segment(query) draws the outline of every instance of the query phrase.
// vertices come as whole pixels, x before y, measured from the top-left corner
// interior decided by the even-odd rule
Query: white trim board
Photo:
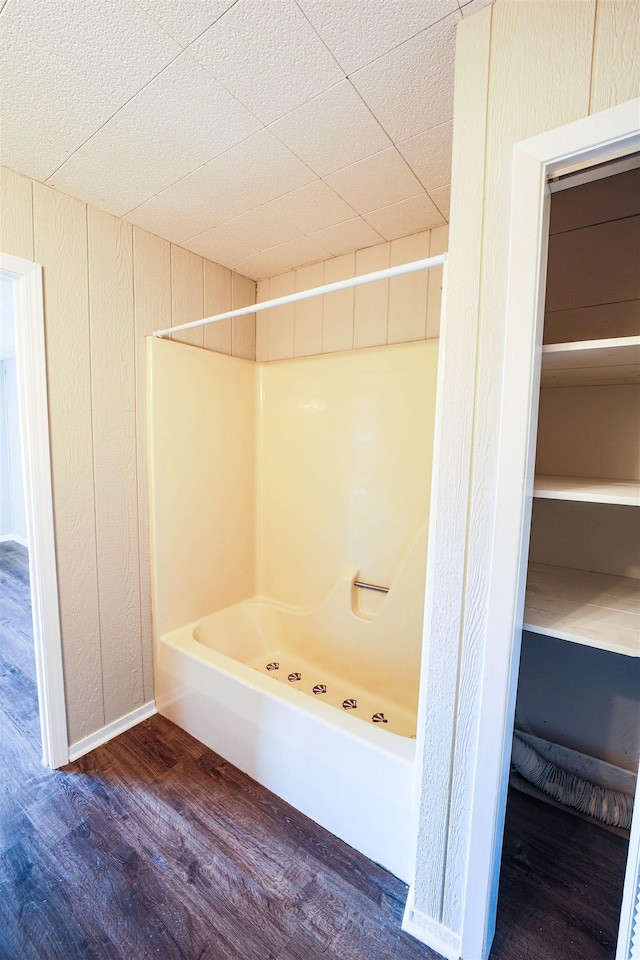
[[[416,909],[413,897],[413,887],[410,887],[406,903],[402,924],[402,930],[424,943],[428,943],[430,947],[447,960],[460,960],[461,954],[461,938],[456,934],[421,911]]]
[[[15,302],[15,331],[19,410],[29,562],[33,631],[43,762],[47,767],[61,767],[68,762],[68,748],[54,531],[50,455],[42,275],[42,266],[27,260],[0,252],[0,270],[14,278]]]
[[[93,750],[142,722],[157,713],[155,700],[151,700],[115,721],[69,746],[69,762],[73,762]]]

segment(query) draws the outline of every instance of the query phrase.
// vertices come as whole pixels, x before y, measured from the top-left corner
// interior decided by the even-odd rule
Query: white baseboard
[[[8,542],[10,541],[15,542],[25,547],[28,547],[28,542],[26,538],[16,534],[8,534],[6,535],[0,535],[0,542]]]
[[[100,746],[146,719],[156,714],[157,710],[155,700],[152,700],[92,734],[69,746],[69,762],[73,762],[90,751]]]
[[[403,930],[441,955],[446,960],[460,960],[461,952],[461,937],[448,928],[421,911],[415,908],[413,893],[413,887],[410,887],[402,923]]]

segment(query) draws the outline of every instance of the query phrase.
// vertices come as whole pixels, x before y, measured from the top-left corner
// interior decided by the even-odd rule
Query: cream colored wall
[[[326,594],[345,566],[355,566],[365,581],[389,586],[415,534],[428,517],[430,492],[438,342],[422,342],[263,365],[261,394],[260,539],[260,592],[281,602],[303,605],[315,604]]]
[[[157,631],[160,635],[255,594],[255,512],[256,426],[258,369],[254,363],[150,337],[147,341],[149,369],[149,424],[154,614]]]
[[[0,168],[0,250],[43,264],[49,409],[56,541],[64,666],[70,743],[74,743],[153,698],[146,475],[144,337],[152,331],[191,320],[204,305],[221,303],[242,306],[255,302],[255,284],[140,229],[5,168]],[[255,328],[251,317],[222,329],[205,345],[244,357],[255,357]]]
[[[438,486],[447,492],[431,522],[432,561],[437,572],[424,698],[424,753],[414,902],[418,916],[441,925],[436,929],[461,933],[471,825],[470,812],[475,772],[471,758],[476,750],[483,664],[490,655],[490,640],[484,632],[490,580],[486,560],[490,553],[496,515],[495,490],[504,340],[512,152],[515,143],[640,95],[640,5],[616,0],[564,0],[560,3],[499,0],[459,24],[457,41],[448,287],[441,399],[445,422],[457,441],[439,450]]]
[[[299,302],[259,313],[256,318],[256,359],[262,362],[389,344],[435,338],[439,336],[442,267],[434,269],[330,294],[322,298]],[[447,252],[448,226],[442,227],[364,249],[290,272],[258,283],[256,299],[260,302],[400,264]]]

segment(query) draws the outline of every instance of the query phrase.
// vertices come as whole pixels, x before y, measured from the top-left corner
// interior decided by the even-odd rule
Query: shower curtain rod
[[[153,336],[161,338],[185,330],[226,319],[255,313],[268,309],[323,295],[380,280],[428,269],[444,264],[448,254],[444,253],[433,257],[405,263],[378,271],[324,285],[222,313],[206,318],[190,322],[170,328],[153,332]]]

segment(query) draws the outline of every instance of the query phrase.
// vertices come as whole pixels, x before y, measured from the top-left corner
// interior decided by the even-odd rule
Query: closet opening
[[[523,563],[528,565],[520,649],[510,774],[498,900],[498,933],[493,949],[504,948],[504,938],[525,945],[538,960],[557,958],[600,960],[627,957],[628,938],[616,949],[623,897],[631,895],[627,860],[640,745],[640,157],[636,154],[549,181],[551,192],[539,393],[533,402],[531,459],[535,460],[530,526],[523,537]],[[515,819],[528,828],[514,832]]]

